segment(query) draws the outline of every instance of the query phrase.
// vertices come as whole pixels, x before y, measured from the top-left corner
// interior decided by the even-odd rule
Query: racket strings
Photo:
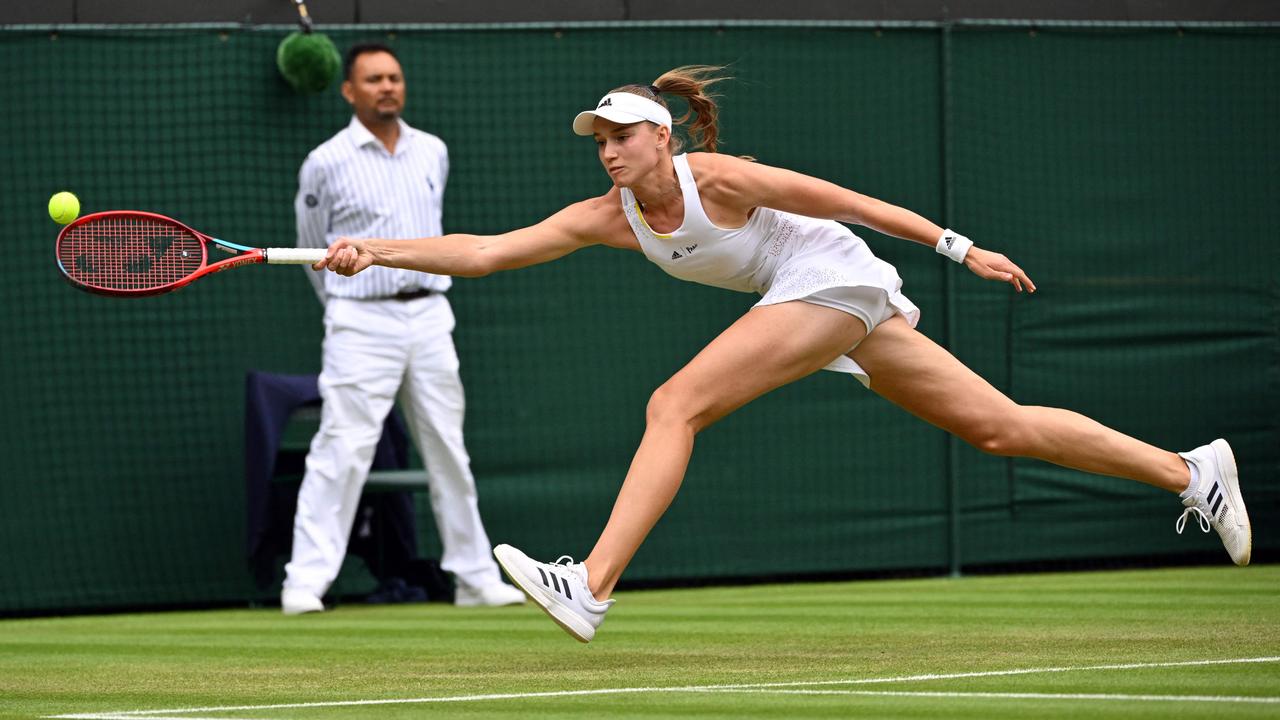
[[[200,270],[205,260],[205,250],[199,238],[183,228],[150,218],[136,217],[110,217],[85,223],[69,229],[59,242],[58,253],[61,265],[71,279],[86,286],[111,290],[144,290],[157,288],[179,281]]]

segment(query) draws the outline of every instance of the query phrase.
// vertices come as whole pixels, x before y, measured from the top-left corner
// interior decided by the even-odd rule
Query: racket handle
[[[326,249],[316,248],[269,248],[264,250],[267,264],[313,264],[323,259],[326,253]]]

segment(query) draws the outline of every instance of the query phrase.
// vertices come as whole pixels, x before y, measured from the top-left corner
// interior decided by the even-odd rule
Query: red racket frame
[[[266,262],[266,255],[263,249],[242,246],[217,239],[195,230],[175,219],[163,215],[142,211],[118,210],[94,213],[80,218],[65,226],[58,236],[55,253],[59,268],[65,278],[78,289],[96,294],[120,297],[140,297],[157,295],[175,291],[202,277],[241,265],[262,263]],[[175,281],[161,285],[132,289],[125,289],[96,285],[76,276],[80,272],[68,270],[67,260],[74,267],[77,258],[72,243],[81,239],[76,236],[86,226],[114,220],[126,220],[130,218],[147,220],[168,225],[183,233],[188,233],[198,240],[201,253],[199,266],[193,271]],[[238,254],[232,257],[210,264],[208,260],[208,250],[211,243]]]

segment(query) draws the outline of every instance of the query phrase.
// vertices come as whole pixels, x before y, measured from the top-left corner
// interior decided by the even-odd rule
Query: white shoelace
[[[589,596],[591,593],[587,580],[585,566],[576,563],[572,557],[567,555],[563,555],[550,565],[563,568],[567,571],[566,575],[572,575],[579,582],[581,586],[587,590]]]
[[[1185,526],[1188,515],[1195,515],[1199,525],[1203,532],[1208,533],[1211,529],[1210,519],[1196,505],[1185,509],[1183,513],[1175,523],[1175,527],[1178,534],[1182,534]]]

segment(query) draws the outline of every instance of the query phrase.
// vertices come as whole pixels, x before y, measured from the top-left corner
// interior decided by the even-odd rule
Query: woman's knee
[[[1028,434],[1022,420],[1022,408],[1018,406],[1013,413],[982,418],[969,423],[959,435],[967,443],[985,453],[998,456],[1022,456],[1027,454]]]
[[[646,408],[646,422],[648,426],[689,427],[696,433],[700,428],[697,419],[700,414],[696,400],[690,393],[680,387],[678,382],[669,381],[658,388],[652,393]]]

